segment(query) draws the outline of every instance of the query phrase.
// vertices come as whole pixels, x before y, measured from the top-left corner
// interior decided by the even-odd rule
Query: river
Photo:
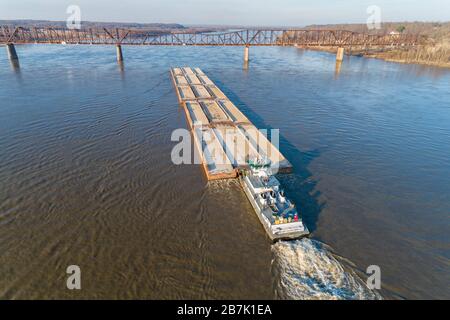
[[[114,46],[26,45],[17,47],[21,68],[10,65],[5,52],[0,52],[0,282],[0,298],[189,299],[251,299],[298,298],[357,299],[450,298],[449,272],[450,268],[450,71],[414,65],[405,65],[357,57],[346,57],[338,73],[333,54],[286,47],[250,48],[250,66],[244,69],[242,47],[123,47],[124,65],[117,65]],[[170,66],[199,66],[258,128],[280,128],[280,149],[294,167],[294,174],[279,176],[288,195],[301,210],[306,224],[312,232],[311,239],[271,244],[237,181],[207,182],[199,165],[173,165],[170,156],[174,143],[169,139],[173,130],[187,127],[183,111],[179,106],[169,75]],[[365,288],[366,268],[370,265],[380,266],[382,290],[376,292]],[[66,267],[74,264],[81,267],[82,289],[71,291],[66,288]]]

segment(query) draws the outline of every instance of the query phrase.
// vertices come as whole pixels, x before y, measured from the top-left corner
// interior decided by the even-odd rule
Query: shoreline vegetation
[[[358,56],[368,58],[372,58],[381,59],[385,61],[408,64],[415,64],[446,68],[450,68],[450,46],[446,48],[419,46],[414,48],[402,49],[395,48],[389,49],[370,49],[352,48],[351,50],[347,49],[343,54],[350,56]],[[299,48],[318,51],[322,51],[332,53],[337,53],[337,47],[313,46],[296,46]]]
[[[379,30],[368,30],[365,24],[314,25],[309,26],[305,29],[328,29],[345,30],[357,32],[364,32],[372,34],[419,34],[425,37],[424,43],[414,47],[386,47],[382,48],[369,46],[365,47],[360,46],[345,49],[345,54],[350,55],[381,59],[387,61],[400,63],[425,65],[446,68],[450,68],[450,22],[400,22],[396,23],[382,23]],[[297,46],[307,49],[336,53],[337,49],[333,47],[301,46]]]

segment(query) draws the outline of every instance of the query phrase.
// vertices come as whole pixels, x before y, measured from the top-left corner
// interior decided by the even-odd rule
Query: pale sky
[[[82,20],[93,21],[128,22],[151,22],[193,24],[261,25],[266,26],[302,26],[310,24],[343,23],[365,23],[368,16],[366,11],[369,6],[376,5],[380,7],[382,21],[450,21],[450,0],[276,0],[0,0],[0,19],[21,19],[66,20],[68,16],[66,10],[69,5],[78,5],[81,9]]]

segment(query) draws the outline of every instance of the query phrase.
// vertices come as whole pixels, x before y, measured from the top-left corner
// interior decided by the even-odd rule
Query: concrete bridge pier
[[[344,55],[344,49],[343,47],[339,47],[337,51],[336,57],[336,61],[343,61]]]
[[[244,63],[248,63],[249,61],[249,47],[247,44],[244,49]]]
[[[122,62],[123,61],[123,57],[122,48],[120,44],[117,44],[116,46],[116,50],[117,60],[118,62]]]
[[[18,56],[15,47],[13,43],[7,43],[6,46],[6,48],[10,61],[15,62],[13,61],[18,61]]]

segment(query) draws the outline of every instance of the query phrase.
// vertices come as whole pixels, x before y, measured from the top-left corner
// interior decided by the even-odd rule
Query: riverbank
[[[433,66],[445,68],[450,68],[450,22],[386,22],[381,24],[379,29],[368,29],[367,24],[343,24],[321,25],[312,25],[305,28],[317,30],[323,29],[344,30],[361,33],[367,33],[375,35],[394,34],[419,34],[424,37],[424,41],[420,46],[410,47],[397,47],[385,48],[367,47],[351,48],[351,52],[346,48],[346,54],[381,59],[387,61],[408,64],[416,64]],[[336,48],[330,48],[317,47],[311,49],[336,53]]]
[[[432,47],[422,46],[410,49],[378,49],[372,48],[366,49],[358,48],[346,49],[345,55],[358,56],[369,58],[381,59],[385,61],[407,64],[416,64],[432,66],[444,68],[450,68],[450,57],[447,53],[447,47]],[[313,46],[298,46],[299,48],[332,53],[337,53],[337,47]]]
[[[425,48],[422,50],[398,51],[389,51],[383,52],[362,54],[365,57],[381,59],[386,61],[393,62],[409,64],[416,64],[432,66],[446,68],[450,68],[450,61],[447,57],[447,62],[440,60],[437,61],[426,58],[422,58],[422,56],[426,57],[428,56],[427,52],[431,48]],[[425,51],[422,54],[421,51]]]

